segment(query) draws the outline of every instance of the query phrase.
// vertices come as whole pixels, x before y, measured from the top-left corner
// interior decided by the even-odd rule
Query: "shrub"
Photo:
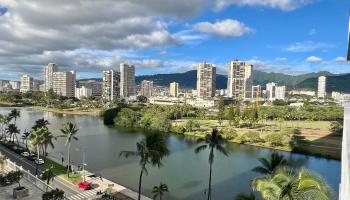
[[[118,107],[116,108],[109,109],[102,111],[101,110],[100,116],[103,117],[104,124],[109,125],[113,125],[114,123],[114,118],[117,116],[119,111],[120,111],[120,108]]]
[[[271,134],[267,134],[264,138],[265,141],[269,143],[270,143],[271,146],[281,146],[283,142],[283,138],[282,134],[278,133],[269,133]]]
[[[183,126],[172,126],[171,130],[173,133],[180,134],[184,134],[186,130]]]
[[[248,142],[260,142],[261,140],[260,135],[259,137],[259,133],[251,131],[248,132],[244,134],[246,137]]]
[[[64,198],[64,191],[58,189],[54,189],[56,190],[53,190],[46,192],[42,195],[42,199],[45,200],[63,200]]]
[[[231,140],[237,137],[237,131],[235,129],[231,128],[226,128],[221,130],[223,135],[225,136],[227,140]]]
[[[247,137],[245,134],[238,134],[240,135],[236,136],[234,140],[239,143],[243,144],[247,142],[248,142]]]
[[[200,128],[200,125],[198,121],[192,120],[191,119],[187,121],[185,125],[186,131],[193,131],[195,129]]]

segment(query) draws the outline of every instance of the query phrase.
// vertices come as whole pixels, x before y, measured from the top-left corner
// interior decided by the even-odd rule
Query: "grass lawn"
[[[78,173],[76,174],[70,173],[69,178],[67,176],[67,172],[66,168],[59,164],[54,161],[51,160],[47,158],[45,161],[46,161],[46,166],[51,167],[51,166],[53,167],[52,169],[53,173],[60,177],[65,178],[63,179],[67,180],[73,184],[75,184],[80,181],[82,181],[82,176]]]

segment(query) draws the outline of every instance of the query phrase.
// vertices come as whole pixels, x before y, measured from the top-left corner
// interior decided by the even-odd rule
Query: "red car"
[[[84,181],[86,182],[79,182],[78,185],[79,189],[88,190],[92,189],[91,188],[91,183]]]

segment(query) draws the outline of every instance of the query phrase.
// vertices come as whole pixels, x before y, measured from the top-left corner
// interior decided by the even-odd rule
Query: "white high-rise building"
[[[174,82],[170,83],[170,96],[175,97],[179,96],[178,95],[179,84],[177,82]]]
[[[120,66],[120,96],[123,97],[127,97],[136,95],[135,73],[135,67],[136,66],[123,63],[121,63]]]
[[[74,71],[69,71],[65,72],[53,72],[53,91],[57,94],[63,96],[70,97],[74,97],[75,95],[76,75]]]
[[[153,81],[143,80],[141,83],[141,95],[146,96],[144,97],[150,98],[153,94],[154,90],[153,92],[154,89],[153,86]]]
[[[20,92],[25,93],[31,91],[33,91],[33,87],[34,85],[33,81],[33,77],[32,77],[28,75],[23,75],[21,78],[21,85]]]
[[[324,76],[320,76],[318,79],[318,88],[317,97],[320,98],[325,98],[326,96],[326,77]]]
[[[75,97],[79,99],[86,98],[90,98],[92,95],[92,90],[91,88],[87,88],[84,86],[83,86],[79,88],[75,88]]]
[[[276,86],[275,89],[275,99],[284,100],[285,100],[286,94],[286,86]]]
[[[215,67],[211,64],[205,62],[203,63],[198,64],[197,69],[197,96],[201,98],[208,98],[213,97],[215,96],[216,84],[216,67]]]
[[[252,98],[252,76],[253,66],[237,60],[236,60],[229,62],[228,69],[228,75],[227,88],[228,96],[237,100],[244,100]]]
[[[53,88],[53,74],[54,72],[58,72],[58,65],[57,65],[54,63],[49,63],[48,65],[44,66],[44,90],[45,92],[48,91],[48,90]]]
[[[107,70],[103,71],[102,93],[102,98],[106,99],[107,100],[114,100],[118,98],[120,93],[120,84],[119,86],[120,80],[120,73],[113,70]]]
[[[274,101],[276,96],[276,88],[277,84],[273,82],[266,84],[266,99],[270,101]]]

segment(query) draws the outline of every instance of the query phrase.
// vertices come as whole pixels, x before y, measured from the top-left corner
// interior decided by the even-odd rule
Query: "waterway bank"
[[[98,109],[93,109],[83,110],[79,108],[71,108],[65,109],[51,108],[39,106],[32,106],[31,108],[38,110],[46,111],[56,113],[62,114],[77,115],[86,115],[95,116],[99,116],[100,111],[102,110]]]

